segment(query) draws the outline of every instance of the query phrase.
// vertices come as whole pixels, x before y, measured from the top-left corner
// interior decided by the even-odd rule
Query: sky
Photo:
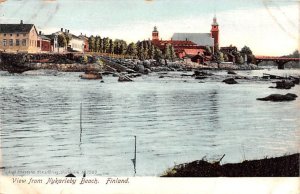
[[[60,28],[69,29],[71,33],[78,35],[81,33],[88,35],[99,35],[102,37],[109,37],[113,39],[123,39],[128,42],[147,39],[151,38],[151,34],[154,26],[157,26],[161,39],[170,39],[173,33],[180,32],[206,33],[210,32],[213,17],[216,15],[220,30],[220,46],[236,45],[239,49],[246,45],[250,47],[254,54],[259,55],[279,56],[292,53],[294,50],[299,49],[300,42],[299,17],[300,1],[296,0],[0,0],[0,23],[19,23],[21,19],[26,23],[30,23],[35,24],[38,30],[46,34],[49,34],[60,30]]]

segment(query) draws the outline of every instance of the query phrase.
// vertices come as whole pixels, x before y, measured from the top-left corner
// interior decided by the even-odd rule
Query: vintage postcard
[[[57,0],[0,0],[0,194],[29,193],[155,193],[159,194],[200,193],[299,193],[300,95],[299,14],[300,4],[297,0]]]

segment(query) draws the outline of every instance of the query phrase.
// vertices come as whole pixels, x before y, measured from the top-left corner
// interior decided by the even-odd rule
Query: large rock
[[[118,81],[121,82],[129,82],[134,81],[128,77],[129,76],[124,75],[120,75]]]
[[[290,89],[295,86],[295,85],[293,81],[284,80],[275,82],[276,83],[276,87],[274,88],[281,89]]]
[[[227,74],[228,72],[228,74],[237,75],[235,74],[237,73],[232,70],[228,70]]]
[[[221,82],[225,82],[227,84],[238,84],[237,80],[236,82],[235,79],[231,78],[228,78],[224,80]]]
[[[102,79],[102,74],[98,72],[87,72],[87,73],[80,75],[81,79],[86,79],[93,80]]]
[[[297,95],[296,94],[288,93],[284,95],[280,94],[272,94],[266,97],[262,98],[257,98],[257,100],[266,101],[272,101],[276,102],[289,101],[295,100],[297,97]]]

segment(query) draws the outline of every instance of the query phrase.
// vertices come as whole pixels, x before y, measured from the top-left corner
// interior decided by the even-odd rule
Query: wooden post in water
[[[82,102],[80,105],[80,142],[81,144],[82,130]]]
[[[134,172],[136,175],[136,149],[137,151],[136,146],[136,136],[133,137],[135,137],[135,141],[134,154],[134,159],[132,159],[132,160],[134,167]]]

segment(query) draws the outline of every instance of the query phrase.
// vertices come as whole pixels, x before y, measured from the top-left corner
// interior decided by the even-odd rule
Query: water
[[[34,175],[38,170],[45,171],[47,175],[65,176],[70,170],[81,177],[83,170],[87,170],[88,175],[109,176],[134,176],[133,164],[131,160],[134,156],[134,136],[137,135],[137,176],[157,176],[173,165],[200,159],[205,156],[210,160],[216,160],[226,153],[223,163],[262,158],[266,156],[278,156],[289,153],[299,152],[300,126],[300,97],[296,101],[279,103],[256,101],[257,97],[264,97],[272,93],[294,93],[300,96],[299,85],[289,90],[280,90],[267,88],[272,85],[271,81],[253,81],[237,80],[241,83],[237,85],[227,85],[221,82],[222,78],[227,72],[216,72],[221,78],[205,80],[204,84],[193,78],[178,76],[182,73],[172,73],[160,80],[157,74],[136,78],[135,82],[125,83],[118,83],[116,77],[104,77],[105,83],[99,81],[83,80],[78,78],[79,73],[60,73],[56,76],[8,75],[2,72],[0,76],[0,116],[2,164],[4,173],[22,175],[26,174]],[[258,71],[243,71],[238,74],[250,76],[257,75],[261,76],[263,72],[283,75],[300,74],[299,70],[262,70]],[[80,102],[83,107],[83,123],[82,142],[80,146]]]

